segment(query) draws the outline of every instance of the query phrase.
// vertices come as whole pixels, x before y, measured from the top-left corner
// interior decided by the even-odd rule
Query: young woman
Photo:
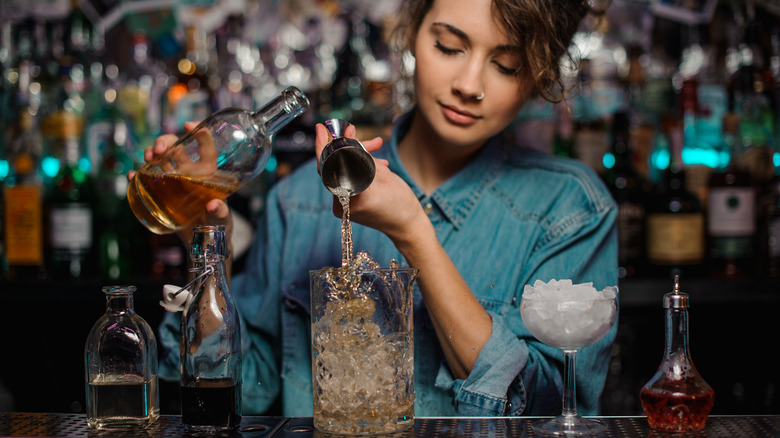
[[[387,145],[380,138],[362,141],[378,163],[375,180],[366,191],[350,199],[355,251],[366,250],[383,266],[393,259],[419,269],[414,302],[416,416],[558,415],[561,409],[562,353],[537,341],[523,326],[519,309],[524,286],[537,280],[572,279],[575,283],[592,282],[597,289],[617,284],[616,206],[594,173],[579,162],[552,157],[524,146],[535,139],[513,139],[504,132],[527,99],[535,92],[552,100],[560,89],[559,62],[588,6],[582,0],[408,0],[401,13],[399,36],[416,61],[413,79],[417,105],[398,119]],[[244,271],[233,279],[232,289],[242,316],[244,415],[262,414],[280,397],[284,416],[311,416],[312,408],[308,270],[341,265],[340,205],[321,183],[313,160],[273,187]],[[616,327],[601,342],[581,350],[577,357],[577,401],[580,415],[599,414],[599,402]],[[172,315],[161,325],[161,377],[178,379],[178,315]],[[228,205],[214,199],[201,222],[231,222]],[[147,161],[159,156],[174,139],[167,135],[146,151]],[[323,125],[316,125],[316,156],[330,140]]]

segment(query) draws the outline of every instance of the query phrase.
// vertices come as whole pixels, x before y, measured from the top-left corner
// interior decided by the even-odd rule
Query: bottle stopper
[[[192,295],[188,288],[170,284],[165,284],[163,287],[163,299],[158,303],[168,311],[174,312],[183,311],[188,305],[192,298]]]

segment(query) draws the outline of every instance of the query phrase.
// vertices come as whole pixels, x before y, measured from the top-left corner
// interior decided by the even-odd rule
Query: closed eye
[[[498,62],[494,61],[493,63],[499,71],[500,73],[508,75],[512,75],[516,74],[517,69],[515,68],[506,67]]]
[[[460,50],[450,48],[443,45],[437,40],[435,46],[441,52],[446,55],[454,55],[460,52]]]

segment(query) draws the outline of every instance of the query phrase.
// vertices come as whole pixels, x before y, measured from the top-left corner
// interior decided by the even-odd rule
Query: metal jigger
[[[338,119],[331,119],[324,122],[325,126],[334,139],[324,147],[320,158],[319,171],[323,184],[332,192],[339,188],[346,189],[350,196],[357,195],[366,189],[373,181],[376,170],[373,158],[359,141],[342,136],[349,125],[346,121]]]

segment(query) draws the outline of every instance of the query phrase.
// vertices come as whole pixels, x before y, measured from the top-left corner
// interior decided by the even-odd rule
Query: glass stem
[[[564,350],[564,379],[563,402],[563,409],[562,416],[567,417],[573,417],[577,416],[576,403],[575,376],[575,362],[577,350]]]

